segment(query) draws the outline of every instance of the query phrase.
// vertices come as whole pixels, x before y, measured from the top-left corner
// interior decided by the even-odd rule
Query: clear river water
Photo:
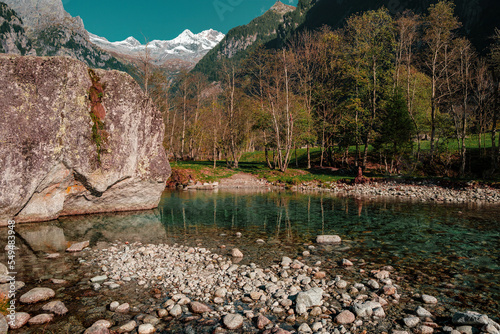
[[[158,209],[148,211],[66,217],[51,222],[16,225],[18,252],[17,268],[19,280],[34,284],[50,278],[61,278],[80,283],[77,256],[63,253],[70,242],[89,240],[92,247],[101,247],[116,240],[149,243],[174,243],[206,247],[225,255],[233,247],[238,247],[245,255],[244,262],[265,266],[279,262],[284,255],[313,262],[320,261],[325,269],[335,275],[343,258],[365,263],[367,270],[390,264],[417,291],[432,294],[453,307],[481,311],[498,318],[500,306],[500,206],[426,204],[390,199],[366,200],[337,197],[328,193],[222,191],[206,191],[165,192]],[[315,240],[319,234],[338,234],[344,242],[338,246],[316,247]],[[62,256],[58,259],[45,259],[45,253],[59,252]],[[5,236],[0,242],[2,250],[8,240]],[[0,235],[6,236],[6,230],[1,228]],[[310,255],[303,258],[303,251],[309,251]]]

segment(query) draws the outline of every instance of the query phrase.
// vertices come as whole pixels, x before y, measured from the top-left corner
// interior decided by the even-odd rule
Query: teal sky
[[[90,32],[106,38],[111,41],[120,41],[132,35],[142,43],[146,39],[151,40],[157,39],[166,40],[173,39],[186,29],[191,30],[194,34],[211,28],[226,33],[232,28],[249,22],[255,17],[259,16],[274,4],[277,0],[193,0],[189,1],[175,0],[63,0],[64,8],[73,16],[79,16],[83,19],[86,29]],[[287,4],[296,5],[299,0],[281,0]]]

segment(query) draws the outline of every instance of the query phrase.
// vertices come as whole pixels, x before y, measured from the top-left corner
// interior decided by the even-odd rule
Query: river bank
[[[423,202],[452,203],[500,203],[500,189],[476,182],[461,183],[457,182],[433,181],[422,181],[386,179],[376,179],[362,178],[362,182],[356,183],[354,179],[334,182],[325,182],[311,181],[296,185],[291,185],[280,182],[271,182],[247,173],[239,173],[215,182],[201,182],[192,180],[182,183],[178,183],[174,186],[179,189],[190,190],[240,189],[288,190],[297,191],[314,191],[329,192],[343,196],[370,198],[397,198],[403,200]]]
[[[55,293],[50,287],[65,285],[63,281],[51,280],[51,286],[21,287],[20,303],[29,304],[27,312],[18,314],[20,328],[12,333],[36,333],[37,324],[61,322],[55,330],[71,329],[75,333],[275,333],[391,333],[395,334],[414,333],[499,333],[498,314],[483,315],[456,309],[439,298],[420,292],[393,267],[368,263],[360,258],[337,258],[333,269],[314,256],[334,248],[342,249],[343,244],[337,236],[317,237],[316,243],[308,246],[301,256],[276,258],[271,266],[261,266],[249,261],[239,249],[221,246],[218,250],[174,244],[150,244],[118,242],[85,249],[75,257],[84,275],[76,286],[85,292],[78,298],[83,305],[88,306],[83,328],[75,325],[75,309],[57,300],[62,291],[58,288]]]

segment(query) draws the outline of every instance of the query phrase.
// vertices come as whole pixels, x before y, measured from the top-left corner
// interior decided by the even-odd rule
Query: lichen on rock
[[[95,116],[105,117],[106,153],[98,157],[92,129],[94,125],[89,97],[89,88],[94,86],[87,66],[79,61],[64,57],[24,57],[9,55],[0,55],[0,108],[3,114],[0,120],[0,159],[2,166],[0,170],[0,225],[13,217],[18,221],[38,221],[54,219],[62,215],[149,209],[157,206],[166,181],[170,174],[170,168],[162,145],[164,126],[160,112],[156,109],[137,84],[128,74],[116,71],[93,70],[100,83],[106,83],[104,94],[97,94],[104,113]]]

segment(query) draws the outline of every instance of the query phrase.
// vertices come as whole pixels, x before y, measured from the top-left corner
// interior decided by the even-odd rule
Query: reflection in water
[[[216,249],[222,244],[241,247],[245,255],[244,261],[268,264],[286,255],[294,257],[300,255],[318,234],[339,234],[345,241],[340,248],[320,247],[312,254],[320,260],[348,258],[361,258],[369,262],[394,265],[402,275],[434,277],[437,281],[454,284],[458,290],[450,294],[451,298],[468,290],[481,293],[481,301],[485,300],[498,309],[500,297],[500,270],[498,240],[500,236],[499,207],[453,206],[409,203],[385,200],[377,202],[335,197],[330,194],[306,194],[283,192],[244,193],[223,191],[215,192],[166,192],[158,209],[151,211],[66,217],[47,223],[19,225],[20,271],[24,278],[50,271],[72,270],[64,260],[48,262],[44,260],[45,253],[62,252],[69,242],[90,240],[93,247],[100,242],[121,241],[151,243],[183,243],[191,246],[199,244]],[[243,233],[243,238],[233,237],[237,231]],[[258,238],[267,242],[263,245],[255,243]],[[0,247],[5,247],[6,240],[0,240]]]

